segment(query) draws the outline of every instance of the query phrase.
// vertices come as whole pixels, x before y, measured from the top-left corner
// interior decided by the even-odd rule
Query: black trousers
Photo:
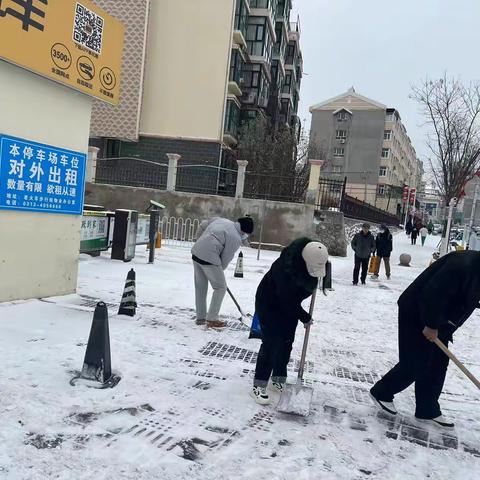
[[[259,314],[261,328],[262,330],[262,343],[258,355],[256,365],[254,381],[254,386],[266,387],[270,378],[274,381],[285,384],[287,376],[287,368],[295,336],[296,323],[285,328],[280,324],[272,326],[272,325],[263,323],[261,314]]]
[[[393,401],[394,395],[404,390],[415,382],[416,417],[426,419],[434,418],[442,414],[438,400],[442,392],[448,365],[449,359],[436,345],[425,338],[422,332],[423,328],[414,321],[413,314],[399,312],[399,362],[379,381],[375,384],[371,391],[374,396],[380,400],[389,402]],[[439,333],[439,337],[447,346],[451,335]]]
[[[414,237],[412,234],[411,239],[411,243],[412,245],[416,245],[417,237]]]
[[[365,282],[368,272],[369,262],[370,258],[362,258],[355,255],[355,259],[353,277],[353,283],[356,284],[358,283],[360,268],[361,266],[361,279],[362,283]]]

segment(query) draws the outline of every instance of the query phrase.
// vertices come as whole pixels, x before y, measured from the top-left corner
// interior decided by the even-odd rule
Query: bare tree
[[[299,201],[303,199],[308,185],[310,166],[308,162],[309,158],[315,158],[315,146],[304,131],[301,131],[298,139],[293,128],[286,126],[273,128],[268,121],[262,118],[258,118],[244,126],[240,135],[240,141],[238,147],[238,158],[244,159],[248,161],[245,191],[247,195],[264,198],[292,201]]]
[[[472,179],[480,167],[480,84],[475,82],[465,86],[459,79],[449,78],[446,73],[442,78],[435,80],[426,79],[420,86],[413,87],[411,97],[419,103],[426,118],[426,124],[431,127],[427,137],[427,144],[433,157],[430,161],[432,172],[446,205],[454,197],[459,197],[468,181]]]

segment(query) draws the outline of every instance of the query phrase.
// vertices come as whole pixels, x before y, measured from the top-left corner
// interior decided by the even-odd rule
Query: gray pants
[[[221,266],[209,265],[201,265],[193,260],[194,268],[196,306],[196,312],[197,320],[202,320],[213,321],[218,320],[219,313],[227,288],[224,272]],[[207,303],[208,283],[210,283],[213,289],[213,295],[211,300],[210,307],[207,315]]]

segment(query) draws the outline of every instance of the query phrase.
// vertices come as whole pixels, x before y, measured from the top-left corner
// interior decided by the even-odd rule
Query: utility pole
[[[450,233],[451,225],[453,217],[453,212],[456,205],[457,198],[453,197],[450,201],[449,208],[447,224],[444,234],[445,234],[444,238],[443,238],[440,250],[440,256],[443,256],[448,253],[450,240]]]
[[[463,237],[463,244],[466,245],[466,249],[468,250],[470,245],[470,236],[471,238],[473,224],[475,220],[476,204],[479,199],[480,195],[480,184],[476,184],[475,187],[474,197],[472,207],[469,224],[467,230],[467,226],[465,226]]]

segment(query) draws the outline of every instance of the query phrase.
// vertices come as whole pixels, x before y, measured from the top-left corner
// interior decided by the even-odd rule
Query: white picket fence
[[[163,216],[160,221],[159,230],[162,236],[162,245],[191,248],[196,239],[196,233],[200,224],[199,220],[195,219],[178,217],[171,217]]]

